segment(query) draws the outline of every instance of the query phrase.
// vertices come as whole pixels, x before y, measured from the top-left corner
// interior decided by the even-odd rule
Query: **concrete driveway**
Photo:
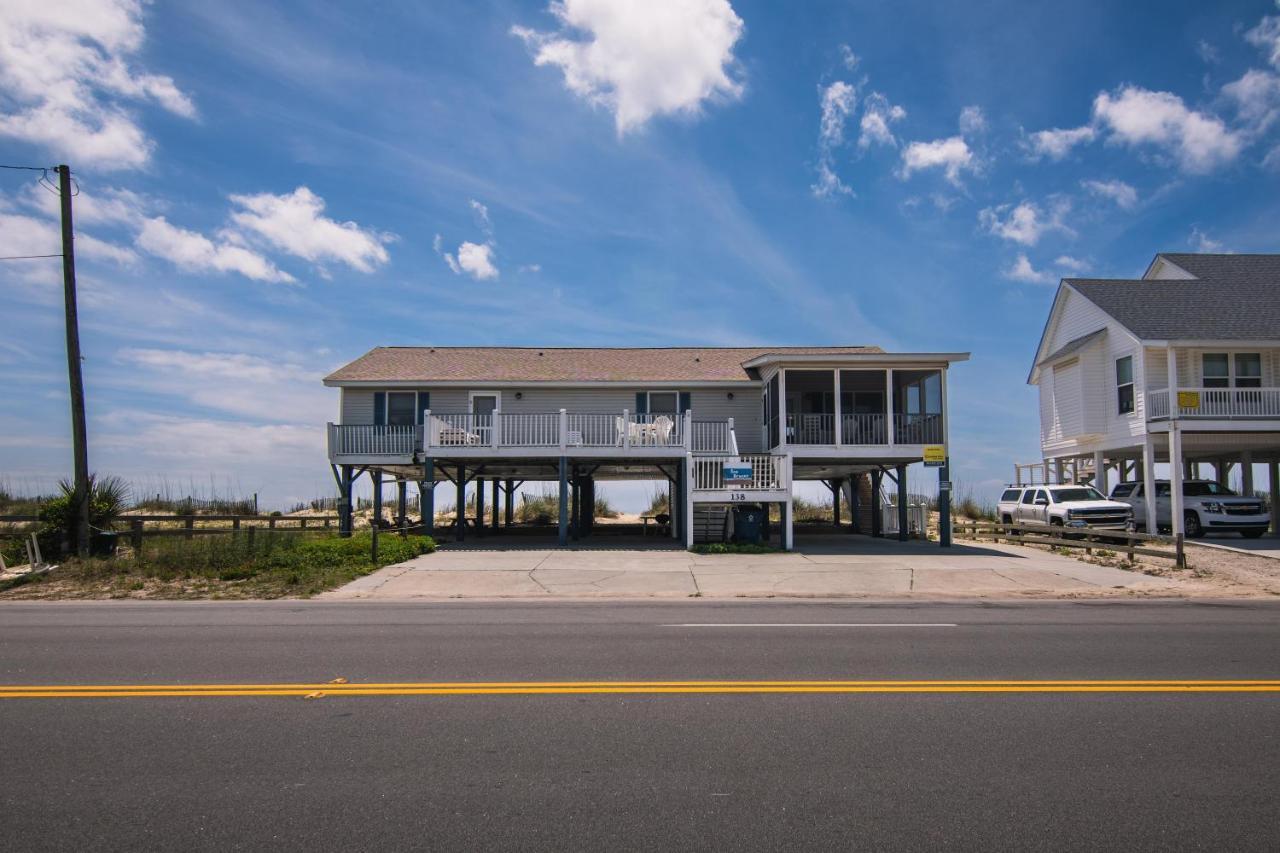
[[[948,551],[928,542],[903,543],[860,537],[815,537],[791,553],[755,555],[696,555],[674,547],[621,548],[598,545],[567,549],[498,541],[448,546],[432,554],[385,568],[322,596],[329,599],[661,597],[669,598],[816,597],[1066,597],[1179,591],[1180,581],[1087,564],[1072,558],[1012,546],[958,544]]]

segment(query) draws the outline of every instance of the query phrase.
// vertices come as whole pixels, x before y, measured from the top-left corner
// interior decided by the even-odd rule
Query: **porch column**
[[[833,441],[836,446],[843,444],[842,427],[842,413],[841,402],[840,373],[839,369],[833,370],[834,400],[834,410]],[[838,525],[838,514],[837,516],[837,527]]]
[[[1149,433],[1145,436],[1143,448],[1143,479],[1142,492],[1144,499],[1145,518],[1144,523],[1146,533],[1153,535],[1158,534],[1155,493],[1155,468],[1156,460],[1155,437]]]
[[[584,479],[583,498],[583,509],[584,535],[590,536],[594,533],[595,509],[595,481],[593,476],[588,476]]]
[[[938,494],[939,514],[939,542],[941,547],[948,548],[952,546],[951,513],[951,497],[949,467],[949,455],[939,469],[939,490]],[[942,488],[945,482],[947,488]]]
[[[840,503],[842,479],[833,479],[831,488],[833,495],[833,526],[838,529],[841,525],[840,508]]]
[[[1171,509],[1171,521],[1172,533],[1175,538],[1180,538],[1184,536],[1184,501],[1183,497],[1184,463],[1182,452],[1182,439],[1178,423],[1174,420],[1170,425],[1169,438]]]
[[[872,513],[870,534],[874,537],[883,537],[883,529],[882,483],[883,472],[878,468],[871,472],[871,507]]]
[[[1105,496],[1108,494],[1107,487],[1107,476],[1104,453],[1101,451],[1097,451],[1093,455],[1095,473],[1094,482],[1094,487]]]
[[[492,508],[492,528],[495,533],[499,531],[500,527],[499,503],[501,483],[498,477],[492,479],[492,498],[491,502]]]
[[[559,463],[558,543],[562,547],[568,545],[568,503],[569,499],[568,488],[568,457],[560,456]]]
[[[476,527],[477,535],[482,536],[485,529],[485,479],[482,477],[477,477],[475,481]]]
[[[378,554],[378,540],[380,525],[382,521],[382,471],[378,469],[369,471],[373,482],[373,514],[371,520],[371,536],[372,558],[376,565]]]
[[[434,476],[434,466],[432,461],[429,457],[424,464],[424,479],[419,483],[420,497],[420,508],[424,532],[429,535],[434,534],[434,517],[435,513],[434,496],[435,485]]]
[[[1246,450],[1241,453],[1242,482],[1241,491],[1243,495],[1252,497],[1254,492],[1253,459],[1252,451]]]
[[[458,464],[456,472],[456,501],[455,524],[455,541],[461,542],[465,540],[465,510],[466,496],[465,492],[466,482],[464,465]]]
[[[514,518],[514,479],[507,479],[505,482],[505,525],[508,529],[513,526]]]
[[[1062,457],[1058,457],[1053,459],[1055,479],[1058,484],[1062,484],[1064,481],[1064,467]]]
[[[693,458],[690,454],[685,456],[682,465],[682,502],[685,519],[682,527],[684,534],[686,548],[691,549],[694,543],[693,510],[693,474],[692,470]]]
[[[863,533],[860,523],[860,486],[862,475],[861,473],[850,478],[848,482],[849,486],[849,490],[848,501],[850,509],[851,521],[851,527],[854,533]]]
[[[571,537],[575,542],[580,538],[581,524],[581,484],[575,465],[569,482],[570,488],[570,531]]]
[[[404,535],[407,524],[407,481],[403,479],[396,480],[397,490],[397,510],[396,525],[399,531],[400,535]]]
[[[1270,501],[1271,533],[1280,533],[1280,463],[1273,461],[1268,464]]]
[[[897,466],[898,492],[897,510],[898,520],[898,540],[905,542],[909,537],[908,501],[907,484],[907,467],[904,463]]]
[[[353,486],[352,465],[342,465],[341,470],[341,493],[339,503],[339,529],[341,538],[349,538],[352,534],[353,524],[352,509],[353,500],[352,496]]]

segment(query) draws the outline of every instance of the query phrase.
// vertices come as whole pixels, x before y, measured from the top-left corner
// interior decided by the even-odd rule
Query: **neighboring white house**
[[[492,487],[493,507],[504,497],[510,526],[513,493],[522,481],[558,482],[562,494],[559,542],[591,532],[595,481],[614,479],[666,479],[672,487],[672,535],[693,543],[695,509],[746,503],[781,505],[783,546],[791,547],[792,482],[798,480],[823,481],[834,493],[837,524],[840,495],[853,503],[863,494],[871,504],[867,533],[894,527],[904,539],[908,531],[906,467],[928,456],[946,459],[946,374],[950,363],[968,358],[968,353],[887,353],[876,347],[653,348],[378,347],[330,375],[324,384],[339,389],[339,422],[328,426],[329,456],[342,492],[343,530],[349,533],[352,480],[367,471],[380,485],[385,474],[398,482],[401,516],[406,482],[422,489],[424,525],[432,525],[434,487],[445,480],[455,486],[457,506],[465,506],[468,484],[483,516],[486,484]],[[898,511],[884,525],[879,503],[882,476],[896,481]],[[454,536],[465,537],[467,525],[455,523]]]
[[[1064,279],[1059,287],[1027,381],[1040,389],[1041,443],[1046,478],[1092,480],[1107,494],[1111,469],[1122,479],[1144,479],[1146,494],[1153,494],[1154,465],[1171,461],[1175,534],[1183,532],[1181,482],[1205,463],[1214,465],[1215,478],[1225,483],[1233,465],[1240,464],[1244,493],[1253,492],[1253,465],[1267,463],[1273,506],[1277,503],[1277,463],[1280,459],[1280,255],[1161,254],[1156,256],[1141,280]],[[1148,501],[1148,529],[1154,529],[1154,501]]]

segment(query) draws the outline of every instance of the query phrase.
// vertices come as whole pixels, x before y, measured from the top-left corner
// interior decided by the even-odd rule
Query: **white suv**
[[[998,505],[998,512],[1002,523],[1077,528],[1126,530],[1132,517],[1132,510],[1127,504],[1105,499],[1094,487],[1082,485],[1042,485],[1027,487],[1010,487],[1005,490]]]
[[[1205,480],[1188,480],[1183,483],[1184,509],[1184,531],[1187,538],[1198,538],[1209,532],[1238,532],[1246,538],[1259,538],[1266,532],[1270,524],[1270,516],[1263,501],[1257,498],[1240,496],[1217,482]],[[1112,490],[1111,499],[1129,504],[1133,509],[1135,526],[1145,528],[1146,506],[1142,482],[1122,482]],[[1172,508],[1170,483],[1162,480],[1156,482],[1156,512],[1157,526],[1163,529],[1170,528],[1172,520]]]

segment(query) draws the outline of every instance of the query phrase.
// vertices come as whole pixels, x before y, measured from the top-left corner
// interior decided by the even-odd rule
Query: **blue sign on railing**
[[[724,464],[722,474],[725,484],[732,483],[752,482],[753,478],[753,468],[751,464],[737,463],[739,464]]]

